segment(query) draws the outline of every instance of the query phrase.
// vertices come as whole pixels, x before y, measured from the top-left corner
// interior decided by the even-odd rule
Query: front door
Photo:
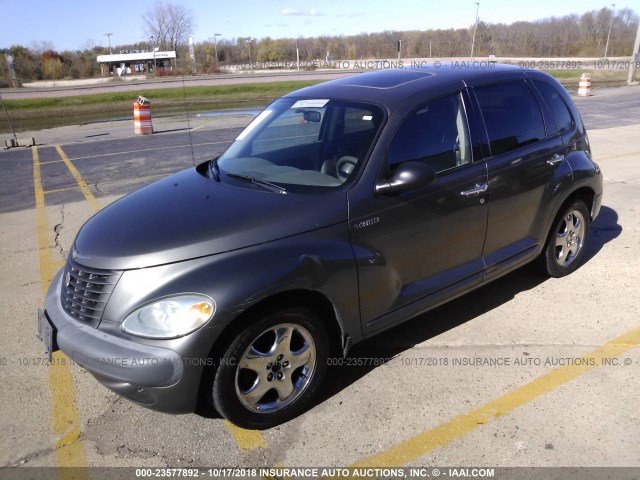
[[[485,163],[473,161],[469,129],[462,94],[456,93],[430,102],[409,113],[396,132],[387,149],[387,176],[404,161],[424,161],[437,172],[437,178],[431,185],[397,194],[378,196],[351,204],[350,219],[351,240],[357,258],[361,313],[365,335],[384,328],[454,294],[456,290],[467,288],[481,281],[484,267],[481,257],[487,220],[487,206],[485,198],[487,175]]]

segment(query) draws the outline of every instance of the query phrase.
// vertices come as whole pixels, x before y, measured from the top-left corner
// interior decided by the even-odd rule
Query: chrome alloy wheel
[[[296,400],[308,386],[316,368],[316,347],[312,336],[307,329],[298,324],[284,323],[270,327],[253,340],[240,359],[235,376],[235,388],[237,396],[243,406],[251,411],[259,413],[270,413],[282,409]]]
[[[572,210],[567,214],[559,224],[555,237],[555,254],[556,262],[561,266],[565,267],[571,264],[577,257],[583,246],[583,241],[585,233],[585,221],[582,213],[578,210]]]

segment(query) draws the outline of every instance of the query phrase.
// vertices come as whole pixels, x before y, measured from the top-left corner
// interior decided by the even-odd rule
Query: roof
[[[127,62],[144,61],[148,60],[151,61],[155,59],[158,60],[163,59],[176,58],[176,51],[159,51],[155,52],[143,52],[123,54],[98,55],[96,60],[100,63],[116,63]]]
[[[416,94],[431,91],[435,94],[458,87],[463,87],[466,83],[481,77],[495,75],[499,73],[517,73],[524,70],[516,66],[497,64],[490,64],[485,62],[461,62],[443,63],[438,67],[390,69],[373,71],[359,74],[351,75],[298,90],[287,95],[289,97],[333,98],[356,101],[377,103],[386,106],[391,110],[408,98]]]

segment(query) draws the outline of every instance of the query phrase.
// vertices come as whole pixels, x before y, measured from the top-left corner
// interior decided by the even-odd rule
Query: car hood
[[[120,199],[98,213],[85,223],[77,235],[72,252],[73,258],[82,265],[102,269],[122,270],[149,267],[230,251],[298,234],[341,222],[347,222],[347,201],[345,192],[325,192],[317,194],[283,194],[270,192],[250,184],[245,188],[207,178],[191,168],[160,180]]]

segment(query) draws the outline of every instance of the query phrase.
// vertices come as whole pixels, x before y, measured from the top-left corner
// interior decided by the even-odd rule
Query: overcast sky
[[[476,5],[474,0],[383,0],[237,0],[233,1],[211,0],[186,0],[171,2],[183,5],[192,10],[196,23],[194,31],[196,42],[203,41],[218,33],[229,40],[240,36],[265,37],[310,37],[322,35],[345,35],[388,30],[442,29],[468,27],[475,22]],[[32,46],[48,40],[58,51],[80,49],[93,45],[108,45],[106,33],[113,33],[111,40],[113,46],[149,40],[143,26],[142,16],[156,0],[0,0],[0,49],[16,44]],[[611,6],[611,2],[591,0],[544,0],[526,1],[504,0],[480,0],[479,19],[492,23],[510,23],[520,20],[532,20],[587,11]],[[637,0],[616,3],[616,9],[627,7],[637,10]]]

